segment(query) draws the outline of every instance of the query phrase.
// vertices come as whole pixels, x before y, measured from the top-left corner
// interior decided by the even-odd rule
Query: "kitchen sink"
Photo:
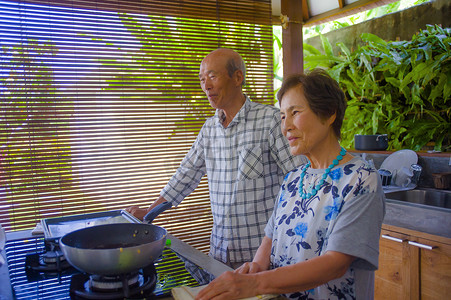
[[[399,191],[394,192],[386,193],[386,199],[400,201],[412,204],[416,204],[449,209],[451,209],[451,191],[434,189],[415,189],[411,190]]]

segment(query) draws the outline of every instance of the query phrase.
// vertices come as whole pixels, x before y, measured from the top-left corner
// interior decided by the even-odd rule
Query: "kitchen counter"
[[[171,240],[171,249],[192,262],[206,270],[215,276],[218,276],[226,271],[232,270],[233,269],[207,255],[168,233],[167,239]],[[7,263],[0,267],[0,300],[9,300],[13,299]],[[7,233],[7,241],[25,239],[32,236],[30,229],[25,231],[20,231]],[[4,251],[0,254],[5,256]],[[32,235],[35,237],[40,235]]]
[[[448,238],[451,238],[451,210],[442,209],[421,205],[414,205],[404,202],[392,200],[387,197],[386,202],[386,213],[383,224],[395,226]],[[171,240],[171,249],[197,265],[205,269],[217,277],[221,274],[232,269],[226,265],[212,258],[168,233],[168,239]],[[6,264],[0,267],[0,300],[8,300],[13,299],[8,268]],[[7,241],[20,240],[31,236],[31,230],[7,233]],[[389,188],[384,192],[394,192],[393,188]],[[1,252],[1,255],[5,256],[5,252]],[[404,188],[399,190],[406,190]]]
[[[0,266],[0,300],[9,300],[13,299],[10,281],[9,273],[7,264],[3,264],[5,265]],[[5,252],[4,254],[3,250],[0,254],[1,255],[5,256]]]
[[[386,202],[386,214],[383,223],[387,225],[391,225],[416,231],[422,232],[447,238],[451,238],[451,212],[426,207],[426,208],[416,206],[412,206],[395,200],[387,199]]]
[[[201,267],[212,274],[216,277],[227,271],[231,271],[234,270],[230,267],[217,260],[216,260],[184,242],[168,233],[168,239],[171,240],[171,244],[170,248],[193,263]]]
[[[13,299],[12,295],[12,291],[10,281],[9,272],[7,263],[6,263],[0,266],[0,300],[9,300]],[[3,251],[1,251],[0,253],[5,259],[6,262],[6,253]]]
[[[395,226],[421,232],[439,236],[447,238],[451,238],[451,210],[442,208],[424,205],[414,204],[407,202],[399,201],[390,199],[388,194],[386,197],[386,213],[383,224]],[[383,190],[386,192],[393,192],[398,190],[392,188]],[[400,188],[399,190],[407,190],[404,188]]]

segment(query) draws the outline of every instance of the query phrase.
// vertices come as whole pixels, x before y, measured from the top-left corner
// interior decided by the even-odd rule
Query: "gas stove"
[[[6,258],[8,263],[10,281],[15,299],[156,299],[169,296],[172,288],[183,285],[192,286],[200,285],[185,268],[185,263],[181,260],[179,255],[168,247],[164,249],[160,257],[152,264],[133,271],[128,274],[102,276],[93,274],[86,274],[74,268],[65,258],[59,247],[59,239],[65,234],[75,229],[98,225],[125,222],[135,222],[134,218],[122,211],[115,211],[103,213],[42,220],[42,225],[44,229],[44,236],[34,236],[8,241],[5,247]]]
[[[155,299],[169,296],[172,288],[183,285],[192,286],[199,286],[198,282],[186,271],[184,263],[174,251],[166,247],[161,256],[154,264],[146,267],[133,274],[128,274],[121,276],[111,276],[104,278],[94,275],[90,275],[80,272],[69,264],[59,262],[59,268],[55,269],[56,263],[51,262],[49,267],[43,260],[43,255],[49,255],[46,251],[47,244],[44,238],[39,237],[7,242],[5,249],[11,284],[15,299],[136,299]],[[123,281],[127,282],[128,296],[124,296]],[[59,258],[53,261],[59,261]]]

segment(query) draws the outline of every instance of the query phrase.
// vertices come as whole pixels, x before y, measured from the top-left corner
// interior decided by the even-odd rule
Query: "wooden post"
[[[296,73],[303,72],[303,47],[302,24],[302,0],[281,0],[281,14],[286,17],[287,22],[282,22],[282,34],[283,56],[283,76],[285,77],[291,74]]]

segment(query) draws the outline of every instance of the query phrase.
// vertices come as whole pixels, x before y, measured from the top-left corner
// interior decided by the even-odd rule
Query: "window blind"
[[[247,66],[247,84],[244,90],[254,101],[273,105],[273,79],[271,9],[271,0],[164,1],[138,0],[58,0],[0,1],[1,74],[0,79],[0,222],[7,231],[32,229],[39,219],[120,209],[133,205],[147,206],[155,200],[189,149],[206,118],[214,113],[200,87],[198,77],[200,62],[209,52],[219,47],[231,48],[242,54]],[[200,250],[208,251],[212,220],[207,181],[204,177],[197,189],[176,208],[163,213],[154,222]]]

